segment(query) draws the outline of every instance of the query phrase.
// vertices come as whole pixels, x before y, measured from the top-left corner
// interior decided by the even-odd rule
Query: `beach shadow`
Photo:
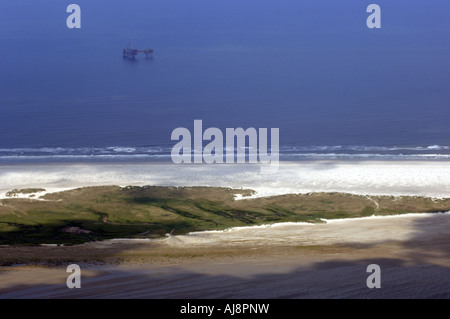
[[[410,259],[417,263],[425,262],[429,260],[450,260],[450,232],[447,230],[450,229],[450,212],[442,213],[429,213],[426,218],[418,218],[413,221],[412,228],[412,232],[409,238],[401,244],[407,253]]]
[[[398,257],[380,257],[379,253],[373,257],[367,257],[367,253],[360,255],[356,251],[369,252],[378,246],[389,247],[390,240],[382,240],[369,244],[353,243],[354,255],[351,259],[338,254],[317,256],[317,261],[310,264],[292,268],[284,268],[282,258],[278,264],[275,255],[268,264],[267,258],[250,262],[237,261],[226,264],[212,262],[189,263],[185,265],[159,265],[155,264],[126,266],[102,265],[96,266],[89,263],[93,260],[86,260],[86,264],[76,258],[64,258],[64,247],[53,247],[49,250],[43,249],[39,254],[52,252],[61,254],[60,265],[47,266],[51,269],[65,274],[65,267],[74,261],[81,262],[82,269],[95,269],[98,274],[82,279],[82,289],[67,289],[64,279],[58,284],[32,284],[22,283],[6,289],[0,288],[0,298],[124,298],[189,299],[204,298],[208,299],[255,298],[431,298],[450,298],[450,236],[447,230],[450,223],[450,214],[434,213],[426,217],[413,219],[412,224],[412,233],[405,241],[395,241],[396,249],[402,250]],[[370,273],[366,268],[372,264],[378,264],[381,269],[381,288],[368,289],[366,281]],[[126,252],[130,246],[122,245],[110,250],[102,250],[101,259],[117,256],[118,252]],[[0,282],[7,279],[9,274],[3,270],[0,274]],[[395,256],[395,252],[386,251],[386,255]],[[302,260],[302,254],[298,253],[299,265]],[[351,248],[352,242],[345,245]]]
[[[115,298],[184,299],[278,299],[324,298],[328,299],[341,298],[450,298],[449,280],[450,276],[450,268],[433,265],[415,265],[407,266],[395,259],[362,259],[353,261],[341,261],[337,260],[317,263],[311,267],[300,267],[285,273],[267,270],[264,274],[240,276],[246,266],[230,264],[228,272],[235,271],[235,275],[225,274],[207,274],[202,267],[194,267],[172,266],[153,269],[119,268],[107,267],[98,275],[91,277],[82,277],[82,287],[78,289],[67,289],[64,279],[58,284],[48,285],[44,284],[36,285],[23,284],[15,286],[7,292],[0,292],[0,298]],[[366,281],[368,276],[367,266],[376,262],[381,268],[381,288],[368,288]],[[209,270],[214,271],[214,265]],[[66,269],[60,268],[61,273]]]

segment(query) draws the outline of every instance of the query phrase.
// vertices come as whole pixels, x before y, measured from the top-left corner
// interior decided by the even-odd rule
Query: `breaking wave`
[[[76,148],[54,147],[30,148],[4,148],[0,149],[0,162],[15,162],[80,161],[171,161],[171,147],[149,146],[110,146],[108,147],[80,147]],[[349,145],[336,145],[334,146],[281,146],[279,150],[280,160],[328,159],[393,159],[391,160],[399,159],[403,160],[412,159],[450,159],[450,146],[440,145],[418,146],[371,146]],[[245,152],[251,152],[256,151],[247,147]],[[223,150],[225,155],[226,149]]]

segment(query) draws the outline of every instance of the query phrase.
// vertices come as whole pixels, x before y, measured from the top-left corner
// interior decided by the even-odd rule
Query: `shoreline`
[[[46,256],[50,262],[24,265],[0,266],[2,285],[0,289],[0,298],[243,298],[437,298],[448,298],[450,294],[449,286],[450,264],[450,238],[447,230],[450,224],[450,213],[431,216],[397,216],[395,222],[387,218],[367,220],[361,224],[361,220],[348,221],[345,226],[340,223],[326,224],[311,237],[314,225],[306,233],[299,231],[294,232],[292,228],[278,229],[277,239],[281,232],[286,235],[282,244],[273,243],[274,232],[262,232],[246,229],[237,230],[239,240],[246,239],[242,245],[228,241],[227,234],[214,234],[216,238],[201,245],[185,242],[165,240],[157,242],[98,242],[68,247],[1,247],[2,255]],[[67,277],[66,266],[73,263],[79,264],[82,270],[82,289],[70,290],[65,285]],[[368,264],[379,264],[382,270],[382,289],[372,290],[365,285],[367,274],[366,269]],[[348,239],[341,237],[344,231]],[[248,240],[250,234],[254,239]]]
[[[444,198],[450,196],[450,161],[436,160],[387,161],[365,160],[317,160],[313,161],[281,161],[277,174],[259,174],[260,164],[177,164],[162,162],[89,163],[69,163],[0,164],[0,198],[5,198],[6,192],[16,189],[33,188],[45,188],[49,193],[83,187],[112,185],[129,186],[186,186],[219,187],[256,190],[255,198],[287,194],[303,194],[311,192],[337,192],[361,195],[423,196],[433,198]]]
[[[44,188],[48,191],[58,191],[64,186],[71,190],[45,195],[44,200],[12,198],[0,199],[2,216],[15,213],[12,222],[32,218],[39,222],[40,214],[32,214],[36,210],[42,212],[56,220],[71,218],[84,221],[80,229],[116,229],[119,234],[130,224],[121,221],[157,216],[164,223],[155,235],[170,233],[175,218],[179,219],[178,225],[185,225],[187,212],[200,217],[189,227],[217,227],[211,221],[224,225],[224,230],[188,231],[182,234],[154,239],[109,239],[55,247],[49,242],[42,246],[13,245],[0,247],[2,256],[0,298],[315,298],[432,298],[449,296],[450,260],[450,211],[450,161],[332,161],[281,162],[279,174],[265,176],[257,174],[260,167],[247,165],[179,165],[164,163],[64,164],[0,165],[0,193],[23,188]],[[79,264],[83,270],[83,289],[69,290],[65,285],[67,277],[66,266],[73,263]],[[366,266],[375,263],[382,267],[383,289],[369,290],[365,284],[367,276]],[[258,226],[241,226],[244,222],[274,217],[279,218],[296,218],[302,222],[276,222]],[[246,195],[255,187],[259,196],[236,201],[232,198],[237,194]],[[123,185],[161,185],[162,186],[130,188],[104,185]],[[427,213],[427,208],[445,207],[445,213]],[[402,213],[395,216],[394,211],[409,211],[413,208],[424,213]],[[64,234],[60,242],[66,242],[78,235]],[[141,233],[159,225],[154,224],[137,229]],[[315,219],[327,223],[306,223],[302,220]],[[235,226],[227,227],[231,217]],[[338,218],[344,211],[346,218]],[[61,227],[49,220],[50,225]]]
[[[176,240],[183,237],[197,237],[236,232],[246,231],[271,230],[269,229],[296,227],[303,226],[317,226],[317,223],[303,222],[278,222],[278,223],[255,225],[251,226],[235,226],[218,230],[205,230],[189,232],[182,235],[170,235],[168,232],[165,237],[153,238],[114,238],[98,240],[91,242],[91,244],[105,245],[114,244],[159,244],[165,241]],[[400,219],[423,218],[432,217],[432,215],[442,215],[446,217],[450,217],[450,211],[438,211],[434,212],[410,213],[386,215],[374,215],[370,216],[329,219],[322,219],[325,224],[363,221],[385,219]],[[64,245],[53,243],[35,245],[34,247],[74,247],[87,244]],[[0,249],[6,247],[23,247],[25,246],[10,244],[12,245],[0,245]]]
[[[234,227],[222,230],[208,230],[158,238],[113,238],[73,245],[44,244],[35,246],[5,245],[0,246],[4,258],[19,259],[28,256],[20,262],[14,263],[30,266],[41,266],[73,262],[93,265],[148,264],[146,263],[167,264],[213,260],[232,259],[253,256],[258,259],[273,259],[275,255],[284,251],[295,251],[303,255],[339,255],[354,252],[374,251],[420,258],[424,261],[429,259],[447,261],[450,268],[450,256],[446,247],[450,248],[450,235],[447,231],[450,224],[450,211],[438,213],[418,213],[338,219],[322,224],[286,222],[266,225]],[[0,265],[0,270],[16,266],[12,262],[10,266]],[[412,251],[421,252],[414,257]],[[444,253],[439,256],[436,251]]]

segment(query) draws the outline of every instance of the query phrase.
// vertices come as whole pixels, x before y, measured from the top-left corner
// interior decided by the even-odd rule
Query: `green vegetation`
[[[181,234],[193,231],[223,229],[236,226],[253,225],[290,221],[295,222],[324,222],[320,219],[343,218],[407,213],[414,212],[430,212],[450,210],[450,199],[435,200],[422,197],[362,196],[339,193],[315,193],[296,195],[285,195],[235,201],[233,195],[240,194],[246,196],[251,195],[254,191],[223,188],[193,187],[130,187],[107,186],[103,187],[89,187],[45,195],[39,199],[45,200],[13,198],[0,200],[0,244],[20,244],[33,245],[45,243],[74,244],[103,239],[116,238],[158,238],[174,230],[173,234]]]
[[[13,189],[13,190],[6,193],[7,198],[8,197],[12,197],[16,196],[20,194],[32,194],[34,193],[46,191],[46,189],[40,188],[25,188],[27,189],[23,189],[17,190],[19,189]]]

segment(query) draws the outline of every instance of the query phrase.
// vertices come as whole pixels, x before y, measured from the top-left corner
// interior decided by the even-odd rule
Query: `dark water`
[[[447,0],[413,1],[374,1],[382,7],[382,29],[369,31],[365,23],[369,1],[353,0],[334,1],[326,0],[289,1],[285,0],[152,0],[106,1],[8,0],[0,2],[0,159],[14,161],[22,159],[41,160],[79,157],[103,159],[126,157],[167,157],[174,142],[169,139],[172,130],[181,126],[193,130],[193,119],[203,119],[203,127],[256,127],[279,128],[281,152],[294,158],[299,155],[354,156],[438,156],[450,154],[450,4]],[[74,1],[82,8],[82,29],[71,30],[66,27],[66,6]],[[121,52],[131,39],[137,48],[154,47],[153,60],[141,55],[135,61],[124,60]]]

